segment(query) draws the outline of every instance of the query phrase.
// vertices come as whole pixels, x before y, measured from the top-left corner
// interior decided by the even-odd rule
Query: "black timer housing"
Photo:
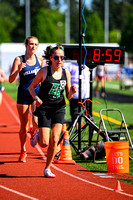
[[[118,47],[94,46],[85,46],[86,50],[86,51],[85,50],[83,45],[82,47],[82,63],[83,63],[85,55],[86,54],[86,58],[85,63],[90,64],[100,64],[109,63],[120,64],[124,64],[125,52],[125,48],[123,47]],[[77,45],[62,45],[64,46],[64,50],[66,58],[66,60],[74,60],[79,61],[79,46]],[[87,55],[86,52],[87,50]]]

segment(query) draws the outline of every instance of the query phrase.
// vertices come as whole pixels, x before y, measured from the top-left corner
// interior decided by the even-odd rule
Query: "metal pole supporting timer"
[[[79,0],[79,100],[81,103],[81,87],[82,89],[81,84],[81,80],[82,76],[81,72],[82,72],[81,68],[82,58],[82,12],[81,5],[82,7],[81,2],[81,0]],[[81,148],[81,117],[79,117],[78,124],[78,151],[80,154]],[[79,114],[81,111],[81,104],[79,104]]]
[[[30,36],[31,34],[30,21],[30,0],[25,0],[25,27],[26,31],[25,29],[26,38]]]
[[[92,78],[93,72],[93,68],[94,68],[97,66],[92,64],[90,65],[90,64],[86,66],[89,67],[90,75],[90,101],[91,99],[89,106],[89,114],[92,118],[93,121],[92,112],[92,104],[93,90],[93,76]],[[89,126],[89,147],[91,145],[93,133],[93,130],[91,126]]]

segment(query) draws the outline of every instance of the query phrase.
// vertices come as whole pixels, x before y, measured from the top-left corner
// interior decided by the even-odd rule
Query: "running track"
[[[18,160],[20,148],[19,143],[19,138],[18,134],[19,128],[19,121],[16,108],[16,104],[13,99],[8,96],[4,91],[3,93],[3,103],[0,109],[0,200],[21,200],[25,199],[40,200],[90,200],[104,200],[102,199],[110,200],[114,200],[119,199],[124,200],[133,199],[133,185],[128,184],[123,182],[119,182],[123,191],[117,192],[114,191],[117,182],[117,178],[133,178],[132,176],[125,174],[106,173],[95,172],[91,172],[82,167],[77,164],[73,165],[67,164],[52,164],[52,171],[56,174],[56,178],[52,179],[44,178],[43,173],[44,165],[45,167],[46,152],[39,147],[35,148],[31,148],[29,137],[27,140],[27,147],[28,155],[26,163],[19,163]]]

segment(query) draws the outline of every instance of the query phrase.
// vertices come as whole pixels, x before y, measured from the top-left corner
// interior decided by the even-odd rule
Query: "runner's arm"
[[[23,68],[27,65],[21,61],[21,57],[17,56],[19,57],[16,57],[13,63],[10,75],[9,76],[9,81],[10,83],[14,82],[17,76],[22,69]]]
[[[76,85],[72,85],[71,87],[71,76],[69,71],[67,69],[66,71],[67,80],[66,89],[66,96],[69,101],[72,97],[73,95],[73,94],[77,92],[77,88]]]

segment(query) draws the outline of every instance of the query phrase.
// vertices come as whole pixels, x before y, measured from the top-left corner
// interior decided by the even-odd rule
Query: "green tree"
[[[86,33],[86,37],[85,39],[86,43],[100,43],[104,42],[104,33],[103,24],[97,13],[95,12],[96,13],[92,13],[87,17],[86,21],[87,25]]]
[[[71,0],[70,3],[70,34],[71,42],[74,43],[78,43],[79,41],[79,8],[77,0]]]
[[[122,30],[126,23],[130,12],[133,12],[132,8],[131,10],[131,5],[128,0],[121,0],[123,1],[117,0],[110,0],[109,3],[109,29],[112,30],[116,29],[117,30]],[[105,0],[92,0],[92,12],[97,12],[102,21],[104,21],[104,4]]]
[[[4,26],[2,19],[0,17],[0,29],[1,27],[0,34],[0,43],[10,42],[11,41],[9,33],[7,31]]]
[[[78,43],[79,41],[79,1],[77,0],[70,0],[70,39],[71,41],[69,42],[74,43]],[[52,7],[55,7],[59,9],[60,8],[62,4],[66,6],[67,9],[67,0],[53,0],[52,3]],[[67,12],[66,10],[65,12]]]
[[[18,8],[16,3],[16,6],[14,5],[15,8],[18,9],[17,14],[18,12],[17,19],[17,25],[15,29],[14,29],[12,33],[12,37],[13,41],[18,42],[23,42],[25,38],[25,5]],[[40,9],[40,8],[44,8],[46,9],[50,8],[50,3],[46,0],[41,0],[33,1],[35,0],[30,0],[31,20],[31,35],[35,34],[34,33],[34,31],[32,34],[32,25],[33,24],[35,28],[35,26],[34,21],[32,24],[32,22],[34,18],[35,20],[36,16],[38,13]],[[14,2],[15,4],[15,0],[11,0]]]
[[[48,0],[40,0],[34,1],[36,0],[30,0],[30,4],[31,12],[32,14],[37,13],[40,8],[50,8],[50,4]],[[22,9],[20,7],[20,0],[1,0],[0,2],[5,2],[9,4],[12,8],[14,8],[15,11],[18,12],[18,10]],[[22,7],[25,6],[24,4]],[[26,0],[24,0],[25,3]]]
[[[129,19],[126,26],[125,27],[122,32],[121,39],[120,45],[121,44],[123,46],[125,46],[127,52],[132,53],[133,53],[133,13],[131,13],[129,17]]]
[[[64,43],[64,24],[62,23],[64,20],[64,15],[59,12],[58,10],[46,9],[41,8],[37,14],[37,15],[32,18],[32,24],[31,29],[32,35],[33,35],[37,36],[40,42],[44,43],[48,42],[49,43],[55,43],[59,42]]]
[[[1,0],[0,3],[0,16],[3,22],[4,29],[8,30],[8,33],[10,37],[12,42],[23,42],[25,38],[25,5],[21,6],[19,0]],[[50,8],[50,4],[48,0],[41,0],[33,1],[35,0],[30,0],[31,6],[31,20],[33,15],[34,17],[38,12],[38,11],[41,7],[46,8],[44,9]]]
[[[50,4],[48,0],[36,0],[38,1],[34,0],[30,0],[31,10],[31,17],[35,15],[39,12],[40,8],[49,9],[50,9]]]
[[[0,25],[1,29],[0,32],[1,38],[0,37],[1,42],[7,42],[11,41],[11,33],[14,28],[15,28],[16,22],[16,14],[14,10],[8,3],[4,2],[0,3],[0,11],[1,27]],[[2,40],[3,37],[4,40]]]
[[[20,7],[22,8],[18,9],[16,20],[16,25],[11,34],[12,40],[14,42],[24,42],[25,36],[25,9],[24,7]]]
[[[112,43],[120,43],[121,32],[118,30],[111,30],[109,33],[109,42]]]

